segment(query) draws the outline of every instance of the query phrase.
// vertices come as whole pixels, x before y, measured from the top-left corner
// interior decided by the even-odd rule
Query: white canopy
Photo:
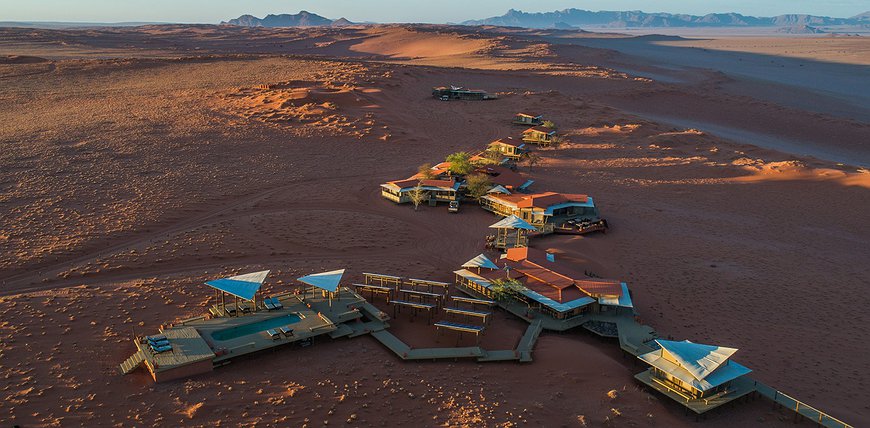
[[[467,262],[460,267],[467,268],[480,268],[495,269],[499,269],[499,267],[482,253]]]
[[[501,185],[496,185],[486,192],[489,194],[490,193],[499,193],[509,195],[512,193],[507,189]]]
[[[341,279],[346,269],[340,269],[326,272],[308,275],[298,278],[297,280],[306,284],[331,292],[337,291]]]
[[[684,368],[691,373],[695,379],[701,380],[714,371],[737,351],[737,349],[711,345],[699,344],[688,341],[680,341],[658,340],[656,342],[666,351]]]
[[[505,229],[517,229],[534,230],[538,230],[536,228],[524,220],[515,215],[511,215],[490,226],[490,228]]]

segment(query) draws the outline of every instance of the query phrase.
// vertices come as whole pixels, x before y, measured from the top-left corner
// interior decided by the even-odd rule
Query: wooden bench
[[[458,308],[453,308],[445,307],[444,310],[447,313],[465,316],[472,316],[482,318],[484,324],[486,324],[491,313],[491,312],[471,310],[467,310]]]
[[[393,300],[389,303],[393,305],[393,317],[396,318],[397,314],[398,308],[403,306],[413,308],[415,316],[417,310],[422,309],[427,310],[428,314],[428,319],[431,323],[432,314],[432,310],[437,308],[437,305],[428,304],[419,302],[415,302],[400,300]]]
[[[478,304],[491,307],[496,305],[496,301],[481,299],[472,298],[457,296],[452,296],[451,299],[456,302],[469,303],[473,305]]]
[[[375,294],[383,294],[387,295],[387,303],[392,300],[394,289],[393,287],[382,286],[367,284],[362,284],[354,283],[353,285],[358,293],[361,290],[370,291],[373,300]]]

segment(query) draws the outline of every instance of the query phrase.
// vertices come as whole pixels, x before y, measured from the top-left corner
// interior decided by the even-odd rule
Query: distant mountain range
[[[353,23],[344,18],[333,20],[306,11],[302,11],[297,14],[280,14],[276,15],[270,14],[261,19],[251,15],[243,15],[238,18],[227,21],[221,22],[221,24],[242,26],[249,27],[306,27],[329,26],[340,26],[353,25]]]
[[[797,14],[780,15],[775,17],[757,17],[747,16],[736,13],[722,13],[699,16],[684,14],[656,13],[647,13],[639,11],[591,11],[571,8],[560,11],[537,13],[529,13],[511,9],[504,15],[485,19],[464,21],[462,25],[485,25],[533,28],[563,28],[582,27],[615,28],[638,27],[783,27],[857,25],[870,24],[870,11],[850,18],[836,18]]]

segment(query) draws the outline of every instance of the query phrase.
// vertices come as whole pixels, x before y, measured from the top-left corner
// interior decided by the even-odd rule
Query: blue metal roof
[[[588,297],[583,297],[564,303],[560,303],[556,301],[527,288],[524,288],[519,291],[524,295],[558,312],[566,312],[595,302],[595,299]]]
[[[547,207],[544,213],[546,215],[553,215],[553,211],[560,208],[564,208],[574,206],[590,207],[590,208],[594,207],[594,203],[591,197],[588,197],[588,201],[584,203],[578,202],[568,202],[554,205]]]

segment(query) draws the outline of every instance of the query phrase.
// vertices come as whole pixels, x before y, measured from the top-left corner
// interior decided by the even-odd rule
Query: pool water
[[[300,316],[296,314],[289,314],[282,316],[263,320],[256,322],[233,327],[213,332],[211,335],[213,339],[220,341],[235,339],[240,337],[259,333],[267,330],[289,325],[294,324],[301,320]]]

